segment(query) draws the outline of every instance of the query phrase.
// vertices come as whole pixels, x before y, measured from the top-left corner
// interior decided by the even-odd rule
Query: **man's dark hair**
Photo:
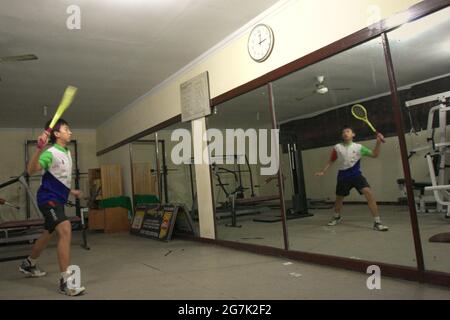
[[[54,133],[56,131],[60,132],[59,131],[61,126],[64,125],[69,125],[68,122],[61,118],[56,122],[56,123],[49,138],[49,140],[51,144],[55,144],[57,139]],[[51,120],[49,120],[46,124],[44,130],[48,129],[51,123]]]
[[[354,127],[352,127],[348,125],[344,125],[342,128],[342,131],[345,131],[343,130],[349,129],[353,132],[355,132],[353,128]]]

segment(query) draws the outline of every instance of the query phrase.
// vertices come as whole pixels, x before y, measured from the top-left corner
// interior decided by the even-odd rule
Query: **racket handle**
[[[377,135],[377,138],[381,133],[377,131],[376,133]],[[381,139],[382,143],[386,143],[385,139]]]
[[[44,147],[46,143],[46,141],[42,139],[39,139],[38,144],[38,149],[42,150]],[[44,131],[46,132],[48,136],[50,136],[53,130],[52,128],[48,128]]]

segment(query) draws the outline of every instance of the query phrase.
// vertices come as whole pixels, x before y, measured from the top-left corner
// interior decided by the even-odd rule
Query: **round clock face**
[[[248,51],[253,60],[260,62],[267,60],[271,53],[274,45],[274,37],[272,29],[266,25],[260,24],[255,27],[252,31],[249,37],[248,46]]]

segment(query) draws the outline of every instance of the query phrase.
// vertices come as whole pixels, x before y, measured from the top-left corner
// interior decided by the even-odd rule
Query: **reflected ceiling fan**
[[[10,56],[4,57],[0,57],[0,64],[4,63],[19,62],[34,60],[37,60],[38,58],[36,55],[32,54],[28,54],[26,55]],[[0,76],[0,81],[2,81],[1,77]]]
[[[296,99],[297,101],[301,101],[307,98],[317,94],[319,95],[323,95],[327,94],[331,91],[348,91],[352,89],[348,88],[329,88],[325,83],[325,76],[318,76],[317,78],[316,89],[312,92],[302,97]]]

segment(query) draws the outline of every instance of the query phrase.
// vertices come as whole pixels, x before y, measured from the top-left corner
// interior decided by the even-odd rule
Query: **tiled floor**
[[[75,299],[262,299],[450,299],[450,290],[443,288],[389,278],[382,278],[382,290],[369,291],[366,286],[367,276],[359,273],[297,262],[286,265],[289,261],[281,258],[262,256],[194,242],[175,240],[170,243],[163,243],[131,236],[126,234],[116,235],[92,234],[90,238],[92,251],[85,251],[77,245],[79,235],[75,236],[73,248],[73,263],[81,267],[83,284],[87,289],[87,295]],[[49,273],[44,279],[26,279],[17,270],[18,262],[0,263],[0,299],[71,299],[57,293],[57,283],[59,274],[56,262],[56,252],[54,245],[45,252],[40,261],[40,266]]]

